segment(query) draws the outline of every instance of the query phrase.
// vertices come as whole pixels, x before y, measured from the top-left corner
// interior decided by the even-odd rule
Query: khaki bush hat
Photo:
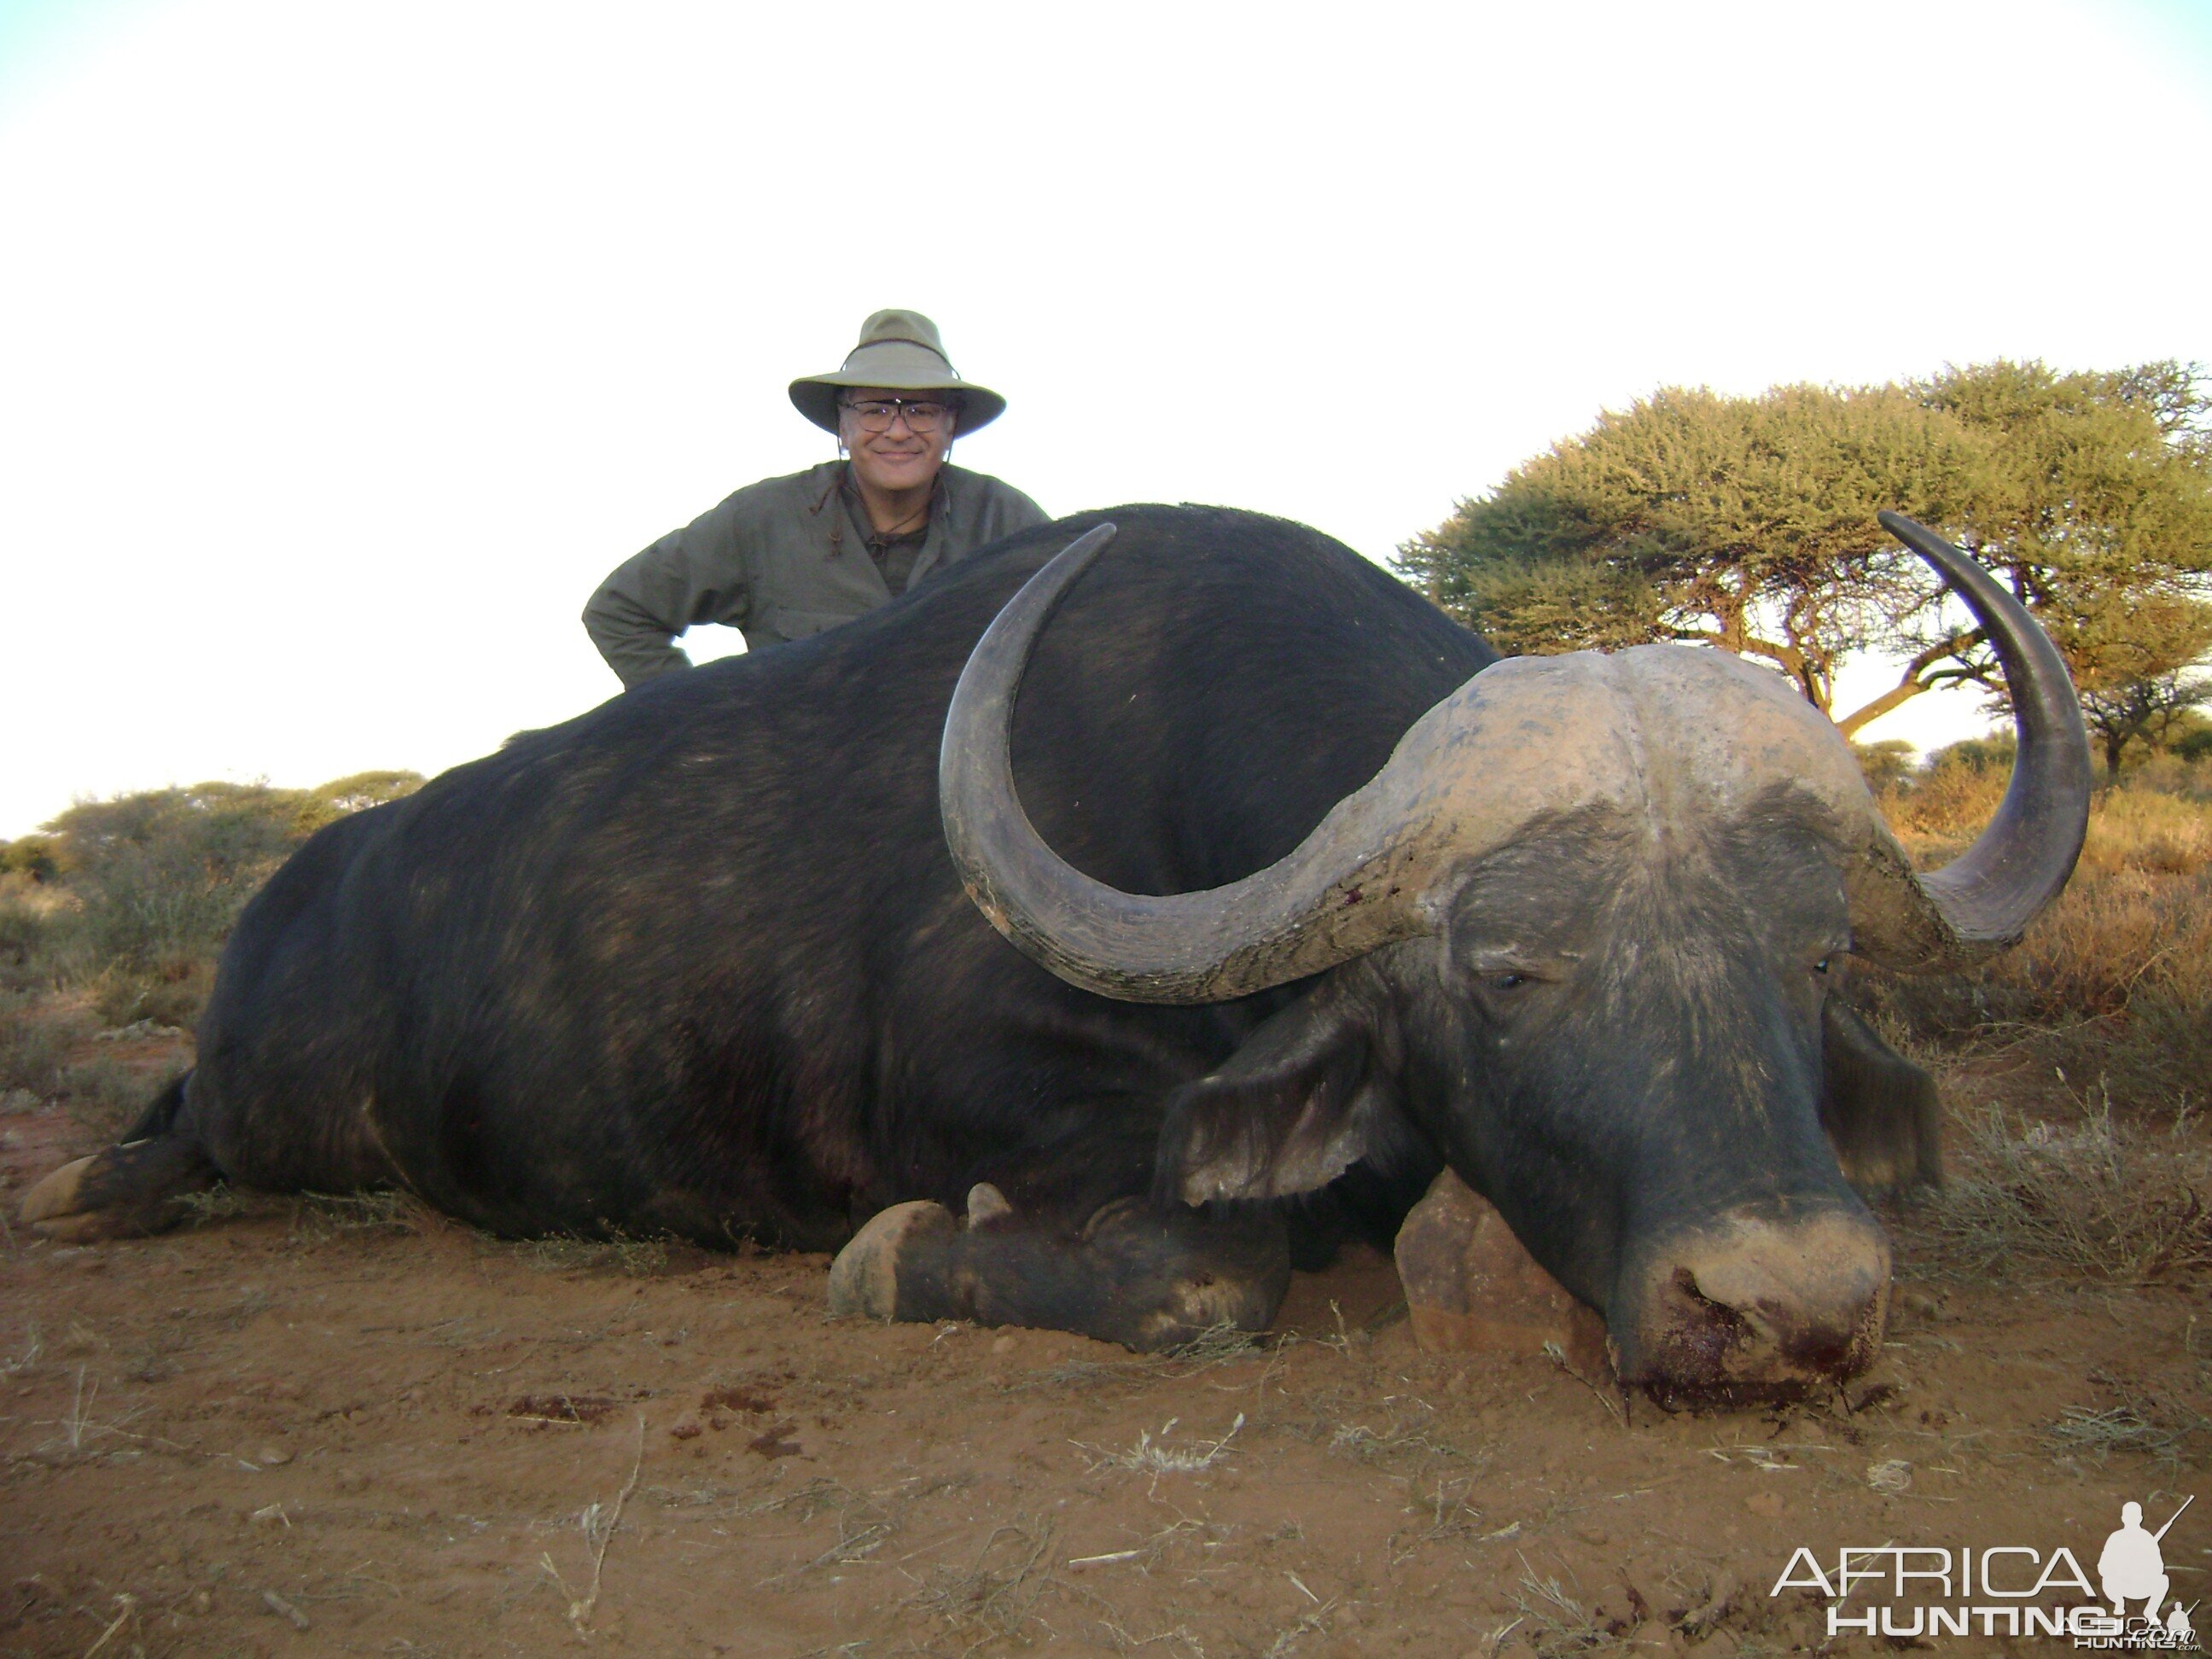
[[[795,380],[788,387],[792,403],[811,422],[833,433],[837,430],[837,399],[841,388],[878,387],[893,391],[940,391],[960,407],[955,436],[965,436],[993,421],[1006,409],[1006,398],[986,388],[964,381],[948,361],[934,323],[917,312],[894,309],[877,312],[863,325],[859,343],[837,372]]]

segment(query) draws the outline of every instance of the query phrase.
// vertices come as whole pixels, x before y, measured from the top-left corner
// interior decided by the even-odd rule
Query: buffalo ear
[[[1924,1070],[1894,1052],[1856,1012],[1832,995],[1826,1002],[1823,1016],[1824,1062],[1820,1121],[1847,1179],[1866,1196],[1890,1195],[1919,1185],[1942,1185],[1939,1094],[1933,1078]]]
[[[1364,1157],[1382,1160],[1413,1133],[1400,1113],[1393,1079],[1395,1037],[1376,1013],[1384,1000],[1363,969],[1341,969],[1261,1025],[1221,1067],[1170,1096],[1159,1145],[1153,1192],[1158,1202],[1196,1205],[1215,1199],[1252,1200],[1323,1188]]]

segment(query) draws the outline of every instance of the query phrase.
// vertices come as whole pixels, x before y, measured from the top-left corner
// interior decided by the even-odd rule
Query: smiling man
[[[751,651],[801,638],[856,618],[989,543],[1047,519],[1032,500],[997,479],[948,465],[954,436],[975,431],[1004,411],[1003,397],[961,379],[946,357],[934,324],[915,311],[884,310],[866,319],[858,344],[838,371],[793,381],[788,395],[803,416],[837,436],[845,458],[749,486],[620,565],[592,596],[582,617],[590,637],[627,688],[690,665],[674,639],[694,623],[714,623],[740,628]]]

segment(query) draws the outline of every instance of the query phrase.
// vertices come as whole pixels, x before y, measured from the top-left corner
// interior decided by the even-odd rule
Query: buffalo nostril
[[[1740,1213],[1668,1239],[1664,1248],[1649,1253],[1616,1327],[1624,1372],[1665,1398],[1720,1401],[1769,1399],[1832,1385],[1863,1370],[1878,1352],[1887,1307],[1889,1262],[1887,1242],[1869,1218],[1833,1212],[1781,1220]]]
[[[1679,1266],[1671,1275],[1668,1297],[1671,1369],[1693,1375],[1718,1374],[1728,1367],[1728,1361],[1759,1340],[1757,1328],[1741,1311],[1703,1293],[1692,1268]]]

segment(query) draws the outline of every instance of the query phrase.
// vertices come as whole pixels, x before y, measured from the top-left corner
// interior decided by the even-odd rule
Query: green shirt
[[[582,615],[588,635],[627,688],[660,673],[690,665],[673,639],[696,623],[714,623],[741,629],[750,651],[800,638],[849,621],[890,601],[894,594],[844,491],[846,463],[835,461],[742,489],[685,527],[664,537],[617,568],[592,596]],[[939,474],[927,528],[902,589],[1006,536],[1048,520],[1027,496],[994,478],[948,465]]]

